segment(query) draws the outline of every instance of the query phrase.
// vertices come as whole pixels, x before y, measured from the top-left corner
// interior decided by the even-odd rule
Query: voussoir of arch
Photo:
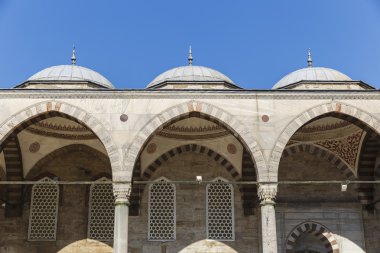
[[[22,124],[35,117],[51,112],[58,112],[71,117],[87,126],[100,140],[106,149],[111,164],[113,175],[118,174],[117,172],[121,170],[121,159],[117,148],[109,132],[98,119],[97,119],[89,113],[78,107],[61,101],[55,101],[44,101],[27,107],[11,116],[0,124],[0,143],[4,142],[9,135]]]
[[[287,125],[278,137],[273,149],[270,157],[268,166],[270,171],[278,171],[278,168],[282,154],[288,142],[295,132],[305,124],[311,120],[316,118],[322,115],[335,112],[350,116],[359,120],[363,122],[367,125],[378,134],[380,130],[380,121],[375,117],[369,113],[362,110],[354,106],[344,103],[335,101],[333,102],[325,103],[314,107],[309,109],[298,115],[292,120]],[[278,173],[275,173],[275,178],[269,179],[275,182],[278,180]]]
[[[266,163],[260,147],[253,137],[252,132],[241,122],[229,113],[213,105],[203,102],[193,100],[173,106],[165,110],[154,117],[144,126],[141,129],[133,140],[128,149],[125,149],[124,158],[125,156],[123,169],[127,170],[128,177],[127,181],[131,179],[135,162],[138,158],[140,152],[146,142],[150,137],[153,134],[164,126],[176,121],[180,118],[193,112],[197,112],[221,123],[235,135],[243,144],[247,148],[257,167],[257,177],[259,181],[266,181],[267,169]]]
[[[312,235],[316,237],[325,247],[328,251],[328,253],[339,253],[339,246],[337,240],[333,234],[328,228],[321,224],[317,222],[309,221],[305,221],[294,228],[288,235],[286,242],[284,253],[293,253],[293,249],[295,244],[297,240],[303,233],[307,233]]]
[[[331,164],[338,168],[341,172],[346,178],[351,180],[357,178],[355,170],[336,154],[335,154],[328,150],[321,147],[319,147],[310,143],[297,143],[299,144],[294,144],[286,147],[283,152],[282,157],[286,157],[299,153],[303,152],[307,152],[322,159],[327,161]]]

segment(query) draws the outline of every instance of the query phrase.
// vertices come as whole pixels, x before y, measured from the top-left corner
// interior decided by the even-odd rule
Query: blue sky
[[[308,47],[312,49],[314,65],[334,68],[357,80],[362,80],[380,89],[380,0],[329,0],[307,1],[303,0],[231,1],[224,0],[214,1],[195,0],[191,1],[117,1],[92,1],[70,0],[60,1],[38,0],[0,0],[0,88],[9,88],[24,81],[33,74],[44,68],[55,65],[70,64],[71,48],[74,43],[77,49],[78,65],[88,67],[100,73],[110,80],[117,88],[143,88],[156,76],[167,69],[186,64],[188,46],[192,45],[195,65],[208,66],[224,73],[242,87],[252,89],[269,89],[283,76],[292,71],[306,66]]]

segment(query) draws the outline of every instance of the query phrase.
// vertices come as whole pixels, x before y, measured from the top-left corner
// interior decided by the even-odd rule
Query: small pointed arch
[[[351,180],[356,178],[354,168],[352,168],[343,160],[338,156],[330,151],[312,144],[310,143],[298,143],[300,144],[296,144],[288,146],[287,146],[283,152],[282,157],[288,157],[298,153],[305,152],[309,153],[326,161],[327,161],[333,165],[341,171],[341,172],[346,178]]]
[[[143,148],[152,136],[166,126],[186,118],[195,117],[206,119],[222,126],[231,132],[241,143],[247,150],[255,162],[256,172],[259,181],[263,181],[267,180],[268,174],[266,167],[266,163],[259,144],[256,142],[250,130],[241,122],[229,113],[213,105],[204,102],[196,101],[190,101],[176,105],[167,109],[154,117],[139,131],[129,146],[124,149],[124,167],[126,170],[127,180],[131,180],[135,164],[138,160]]]
[[[232,184],[228,184],[228,180],[221,177],[216,177],[218,178],[213,179],[211,183],[206,186],[206,213],[207,239],[222,241],[234,241],[235,237],[234,206],[234,189]]]
[[[56,241],[57,225],[58,215],[59,193],[59,185],[54,183],[55,181],[48,177],[44,177],[38,181],[38,183],[33,185],[32,190],[32,194],[30,208],[30,212],[28,232],[28,241]]]
[[[290,231],[287,237],[286,242],[285,249],[284,253],[294,253],[293,249],[297,240],[303,233],[307,233],[313,236],[321,242],[328,251],[328,253],[338,253],[340,252],[338,243],[335,238],[334,234],[325,226],[319,223],[311,221],[305,221],[294,228]]]
[[[156,178],[155,182],[149,185],[148,215],[148,241],[172,241],[176,239],[176,188],[174,184],[164,177],[161,177],[157,179]]]
[[[0,124],[0,148],[2,149],[7,142],[8,137],[12,134],[17,134],[29,126],[44,119],[55,117],[61,117],[69,119],[85,126],[96,135],[104,146],[107,152],[107,154],[111,162],[112,171],[121,171],[121,161],[117,146],[114,142],[112,136],[99,120],[89,113],[80,108],[61,101],[49,100],[32,105],[14,114]]]
[[[97,240],[102,241],[113,241],[114,225],[114,203],[113,188],[110,179],[106,177],[101,177],[93,183],[90,187],[89,198],[88,221],[88,226],[87,235],[89,239]]]
[[[346,120],[358,126],[367,132],[367,136],[379,135],[380,125],[380,121],[374,116],[369,113],[351,105],[340,102],[331,102],[319,105],[309,109],[300,114],[291,120],[278,137],[271,154],[269,164],[269,170],[278,172],[278,168],[282,154],[284,151],[290,139],[296,131],[309,122],[319,119],[323,117],[330,116]],[[278,173],[274,173],[274,176],[269,180],[274,181],[278,181]]]

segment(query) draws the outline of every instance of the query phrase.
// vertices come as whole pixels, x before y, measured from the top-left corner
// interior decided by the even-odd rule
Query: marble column
[[[275,199],[277,192],[277,184],[260,184],[258,190],[258,195],[260,200],[261,210],[261,225],[262,247],[262,253],[277,253],[277,241],[276,224],[275,211],[274,207],[275,203]]]
[[[130,184],[114,184],[115,208],[114,232],[114,238],[113,253],[128,253],[128,228],[129,208],[129,204],[130,204],[129,200],[131,187]]]

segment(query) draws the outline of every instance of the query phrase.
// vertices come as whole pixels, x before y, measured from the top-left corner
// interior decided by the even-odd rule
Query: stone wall
[[[24,194],[25,200],[21,217],[9,218],[4,218],[4,209],[0,207],[0,253],[54,253],[58,252],[63,253],[106,252],[112,252],[112,242],[104,243],[87,239],[88,200],[89,194],[89,186],[83,185],[65,185],[60,187],[60,194],[57,231],[57,240],[52,242],[28,242],[28,232],[30,200],[31,187],[25,187]],[[69,152],[53,159],[49,159],[43,166],[31,171],[27,179],[39,178],[45,175],[54,175],[63,181],[86,180],[93,180],[99,175],[106,175],[111,176],[110,164],[105,156],[101,157],[96,156],[96,152],[90,153],[82,150]]]
[[[143,192],[141,214],[137,217],[130,217],[129,236],[129,247],[131,253],[198,253],[209,252],[238,253],[259,252],[259,235],[258,231],[259,223],[259,215],[244,216],[242,207],[241,194],[237,186],[234,186],[234,192],[235,232],[235,241],[218,242],[211,240],[207,240],[206,229],[206,185],[190,185],[182,184],[176,186],[176,240],[169,242],[153,242],[147,240],[148,228],[148,186],[146,186]],[[156,171],[153,176],[153,180],[162,177],[172,180],[188,180],[195,181],[196,175],[201,175],[204,181],[211,180],[217,177],[222,177],[231,181],[231,177],[224,167],[218,164],[211,158],[206,155],[191,153],[185,153],[177,156],[160,167]]]
[[[276,210],[277,228],[278,246],[279,252],[284,253],[287,238],[290,232],[300,224],[304,222],[313,222],[317,224],[321,224],[329,229],[334,235],[338,244],[341,253],[350,253],[371,252],[366,250],[366,235],[363,228],[369,221],[362,219],[362,208],[357,198],[357,193],[354,185],[349,185],[347,192],[341,192],[340,185],[320,185],[280,185],[279,187]],[[279,170],[279,180],[347,180],[341,172],[335,165],[326,160],[323,160],[307,152],[300,152],[287,157],[282,157]],[[366,231],[370,236],[370,231]]]

